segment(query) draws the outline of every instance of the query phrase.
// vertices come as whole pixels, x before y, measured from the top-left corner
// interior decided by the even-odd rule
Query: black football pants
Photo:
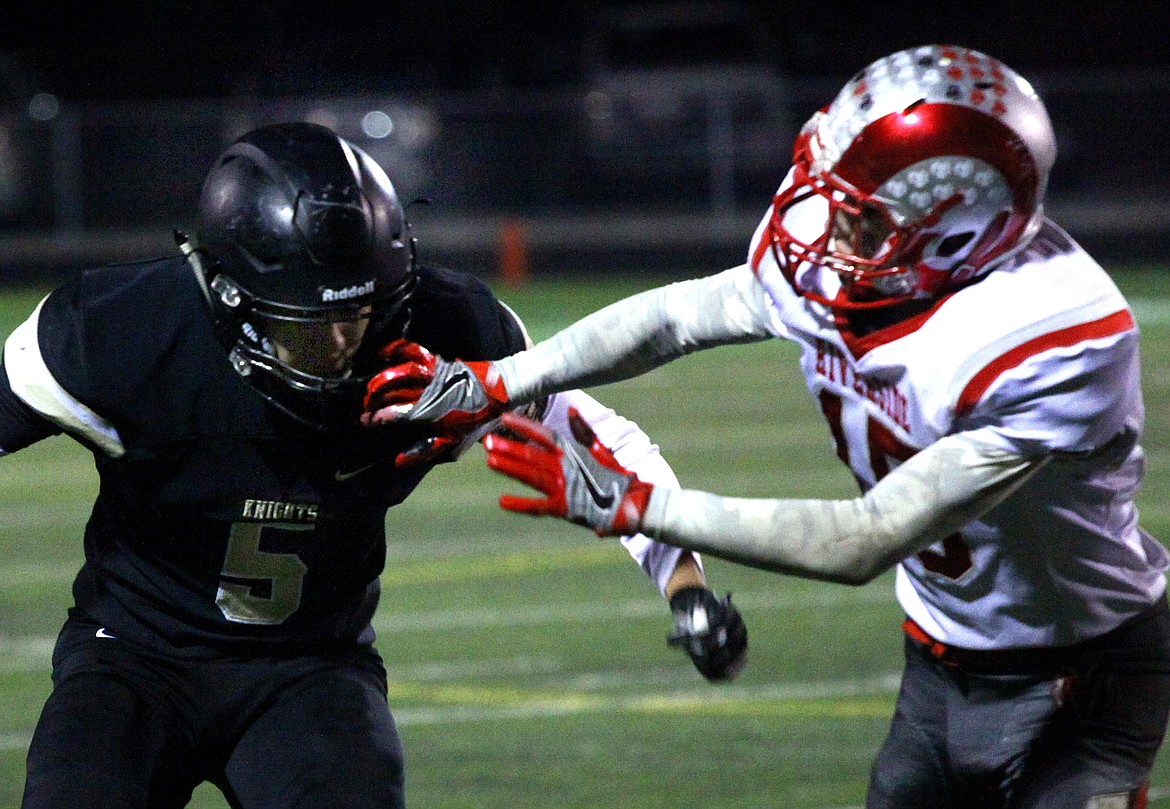
[[[1170,617],[1164,599],[1152,610],[1081,649],[1076,646],[1067,666],[1060,672],[978,672],[942,664],[923,646],[907,637],[905,669],[891,729],[873,767],[866,809],[1086,809],[1144,806],[1144,790],[1170,714]]]
[[[376,651],[363,647],[325,655],[192,661],[161,655],[117,639],[99,637],[91,625],[69,622],[54,652],[54,687],[42,713],[29,750],[23,809],[179,809],[187,804],[195,787],[206,780],[217,785],[236,809],[400,809],[403,805],[403,757],[400,740],[387,704],[385,672]]]

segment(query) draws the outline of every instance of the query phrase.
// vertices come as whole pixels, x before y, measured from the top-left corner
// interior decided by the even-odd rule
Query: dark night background
[[[763,207],[787,167],[797,126],[860,67],[897,49],[939,41],[967,45],[998,57],[1031,79],[1047,102],[1059,139],[1049,210],[1091,249],[1135,260],[1159,260],[1170,251],[1170,164],[1162,144],[1170,127],[1170,2],[996,0],[992,2],[771,2],[722,0],[638,3],[611,0],[392,2],[256,0],[119,3],[48,0],[10,5],[0,30],[0,276],[18,277],[30,268],[111,259],[159,248],[175,224],[187,221],[209,160],[244,128],[276,118],[326,116],[327,123],[372,152],[406,197],[425,196],[437,204],[412,216],[440,257],[492,262],[502,220],[520,217],[528,229],[534,265],[555,267],[588,263],[622,266],[637,251],[655,250],[658,263],[737,261]],[[684,5],[716,20],[730,8],[746,13],[754,74],[767,76],[748,101],[732,100],[732,90],[688,92],[679,72],[656,84],[638,80],[601,112],[592,103],[598,68],[589,48],[600,25],[639,8],[661,12]],[[643,60],[678,67],[722,43],[712,27],[712,33],[637,53]],[[388,109],[397,126],[392,137],[368,134],[362,115]],[[716,143],[720,123],[736,140]],[[609,251],[585,258],[585,244]]]
[[[273,94],[431,89],[454,90],[503,85],[517,87],[568,85],[581,78],[581,36],[596,15],[630,4],[603,0],[556,2],[426,2],[293,2],[281,0],[169,2],[148,3],[22,2],[0,30],[0,51],[27,68],[26,80],[65,99],[213,97],[242,93]],[[985,50],[1022,71],[1048,67],[1086,68],[1170,64],[1170,13],[1165,2],[1109,2],[1105,0],[965,2],[871,2],[748,2],[744,4],[774,45],[774,65],[789,75],[847,73],[878,56],[909,45],[945,40]]]

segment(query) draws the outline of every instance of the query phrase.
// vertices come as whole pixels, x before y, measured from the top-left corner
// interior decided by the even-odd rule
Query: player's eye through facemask
[[[824,263],[836,269],[846,288],[858,283],[872,284],[880,294],[896,296],[912,290],[914,277],[913,270],[898,264],[897,247],[901,244],[900,234],[884,209],[871,205],[859,205],[850,199],[833,206],[828,229],[827,250]]]
[[[308,388],[321,385],[322,380],[346,378],[351,374],[354,358],[370,323],[372,307],[367,305],[351,309],[329,310],[314,318],[293,319],[260,314],[256,319],[262,347],[275,361],[283,366],[290,380],[299,381]]]
[[[842,206],[835,210],[831,221],[829,241],[830,249],[835,253],[853,257],[858,261],[871,261],[877,259],[891,233],[891,229],[878,212],[872,207],[859,208],[855,206],[846,207]]]
[[[885,305],[889,299],[903,296],[913,291],[917,277],[916,271],[907,260],[907,245],[914,245],[885,208],[869,201],[861,202],[841,191],[832,191],[815,186],[804,188],[802,193],[790,195],[776,210],[775,220],[785,233],[786,266],[814,265],[833,270],[854,306],[864,308],[870,300],[875,305]]]

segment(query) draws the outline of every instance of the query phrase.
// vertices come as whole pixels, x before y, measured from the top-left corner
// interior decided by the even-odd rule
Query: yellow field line
[[[388,694],[395,713],[404,724],[438,724],[448,721],[487,721],[500,719],[608,712],[655,714],[731,716],[769,716],[781,718],[885,718],[892,714],[895,694],[887,677],[863,681],[845,681],[835,685],[842,695],[786,696],[785,691],[801,691],[804,687],[743,689],[735,693],[711,691],[707,694],[686,692],[631,695],[627,696],[569,691],[538,691],[515,688],[407,683],[391,683]],[[817,687],[820,693],[834,690],[833,683]]]

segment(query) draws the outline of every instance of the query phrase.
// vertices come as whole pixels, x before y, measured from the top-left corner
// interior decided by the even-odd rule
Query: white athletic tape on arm
[[[691,352],[716,345],[758,341],[771,337],[765,294],[746,264],[711,276],[674,283],[639,293],[610,305],[582,319],[534,347],[497,362],[511,402],[524,403],[544,394],[614,382],[634,377]]]
[[[692,490],[654,488],[643,522],[643,532],[664,542],[759,568],[804,577],[858,584],[867,582],[910,555],[951,534],[997,505],[1044,465],[1046,459],[1027,458],[960,434],[947,436],[913,456],[881,481],[863,497],[850,500],[800,500],[729,498]]]

